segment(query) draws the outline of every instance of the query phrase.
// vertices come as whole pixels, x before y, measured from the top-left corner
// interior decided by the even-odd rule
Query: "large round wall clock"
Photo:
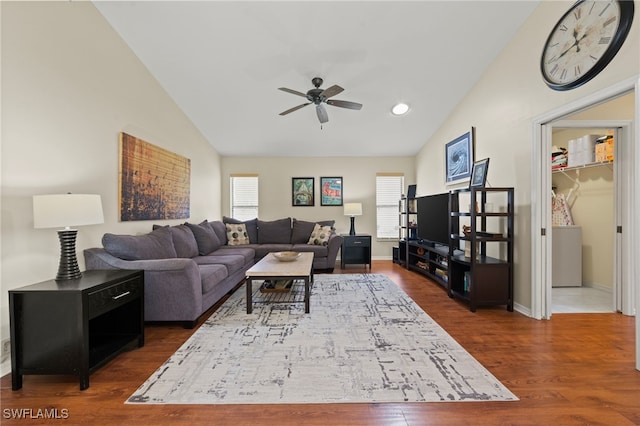
[[[555,90],[569,90],[580,86],[593,78],[605,68],[617,53],[627,37],[633,20],[634,10],[634,2],[630,0],[580,0],[573,5],[560,19],[551,32],[544,46],[541,61],[541,71],[544,80],[549,87]]]

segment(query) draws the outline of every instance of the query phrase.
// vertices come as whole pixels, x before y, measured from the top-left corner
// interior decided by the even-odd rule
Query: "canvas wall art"
[[[190,160],[140,139],[125,133],[120,133],[120,141],[119,200],[121,221],[157,220],[164,219],[179,219],[190,218]]]

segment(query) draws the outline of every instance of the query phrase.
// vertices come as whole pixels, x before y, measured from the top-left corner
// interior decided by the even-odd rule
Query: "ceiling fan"
[[[318,118],[321,124],[328,122],[328,115],[322,103],[334,106],[355,110],[360,110],[363,104],[348,101],[328,99],[342,92],[344,89],[338,85],[334,85],[326,89],[320,89],[324,79],[318,77],[312,78],[312,84],[316,87],[304,93],[283,87],[278,89],[299,96],[305,97],[309,102],[291,108],[279,114],[281,116],[286,115],[310,104],[315,104]]]

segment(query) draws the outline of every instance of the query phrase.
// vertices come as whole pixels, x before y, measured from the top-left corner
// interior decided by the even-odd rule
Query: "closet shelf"
[[[583,169],[588,168],[605,166],[614,164],[612,159],[611,161],[597,162],[576,166],[568,167],[563,167],[555,169],[552,169],[552,173],[561,173],[567,171]]]

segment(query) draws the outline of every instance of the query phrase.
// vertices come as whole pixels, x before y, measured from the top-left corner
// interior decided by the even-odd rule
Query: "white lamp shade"
[[[33,206],[34,228],[55,228],[97,224],[104,223],[104,219],[101,199],[101,195],[87,194],[57,194],[53,195],[39,195],[33,196]]]
[[[362,204],[360,203],[345,203],[344,206],[344,215],[347,216],[358,216],[362,215]]]

